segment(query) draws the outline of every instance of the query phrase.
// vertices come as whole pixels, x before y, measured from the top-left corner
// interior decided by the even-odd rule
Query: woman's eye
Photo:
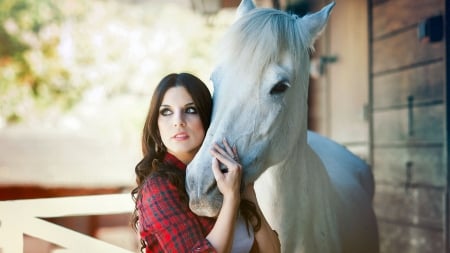
[[[172,114],[171,110],[170,110],[166,108],[167,109],[161,109],[160,111],[160,115],[164,116],[168,116],[168,115]]]
[[[187,108],[186,109],[186,113],[193,114],[197,114],[197,109],[194,107],[189,107]]]

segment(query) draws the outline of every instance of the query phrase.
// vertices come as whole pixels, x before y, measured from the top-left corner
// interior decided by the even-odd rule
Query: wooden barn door
[[[337,0],[324,33],[315,44],[316,51],[312,57],[313,73],[310,83],[309,98],[309,128],[334,140],[345,146],[363,159],[368,160],[369,138],[369,127],[367,114],[368,96],[368,11],[368,2],[359,0]],[[314,4],[314,9],[318,10],[327,4],[329,0],[323,0]]]
[[[419,252],[424,253],[447,252],[446,247],[446,197],[447,181],[445,117],[446,113],[445,96],[445,39],[434,43],[418,40],[418,24],[429,17],[445,14],[445,0],[371,0],[370,5],[370,58],[369,99],[371,103],[371,154],[376,184],[376,192],[374,204],[378,220],[380,234],[381,252]]]

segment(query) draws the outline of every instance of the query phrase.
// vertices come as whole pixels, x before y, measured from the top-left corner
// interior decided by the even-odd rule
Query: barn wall
[[[376,191],[374,204],[379,223],[381,252],[445,252],[445,192],[447,184],[447,170],[444,162],[445,132],[445,117],[446,109],[444,100],[445,68],[445,41],[432,43],[418,40],[417,27],[419,23],[429,17],[445,13],[445,0],[373,0],[369,11],[371,19],[370,36],[371,49],[370,70],[370,98],[372,105],[371,153],[376,184]]]
[[[368,160],[369,137],[367,113],[368,97],[368,27],[367,2],[359,0],[337,0],[330,17],[326,28],[314,45],[315,50],[312,56],[312,72],[309,89],[309,97],[308,128],[334,140],[345,146],[364,160]],[[330,2],[324,0],[315,4],[314,9],[318,10]]]

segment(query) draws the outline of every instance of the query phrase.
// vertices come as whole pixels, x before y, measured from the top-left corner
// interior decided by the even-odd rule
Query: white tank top
[[[236,223],[234,235],[232,248],[231,252],[234,253],[246,253],[250,252],[251,249],[254,241],[254,233],[253,228],[250,224],[248,231],[244,218],[240,215],[239,215]]]

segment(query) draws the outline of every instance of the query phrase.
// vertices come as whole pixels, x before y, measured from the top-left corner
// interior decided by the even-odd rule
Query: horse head
[[[211,156],[209,151],[213,143],[221,143],[223,138],[227,138],[229,143],[237,146],[241,164],[243,168],[243,184],[255,181],[267,168],[283,162],[287,157],[292,147],[300,142],[306,145],[307,122],[307,100],[309,73],[309,53],[315,39],[325,26],[334,3],[330,4],[317,13],[299,17],[276,9],[255,8],[251,0],[243,0],[237,10],[239,18],[229,29],[221,43],[219,62],[211,77],[214,87],[212,120],[201,148],[187,168],[186,187],[189,197],[191,210],[202,216],[216,216],[220,210],[223,198],[217,188],[211,168]]]

